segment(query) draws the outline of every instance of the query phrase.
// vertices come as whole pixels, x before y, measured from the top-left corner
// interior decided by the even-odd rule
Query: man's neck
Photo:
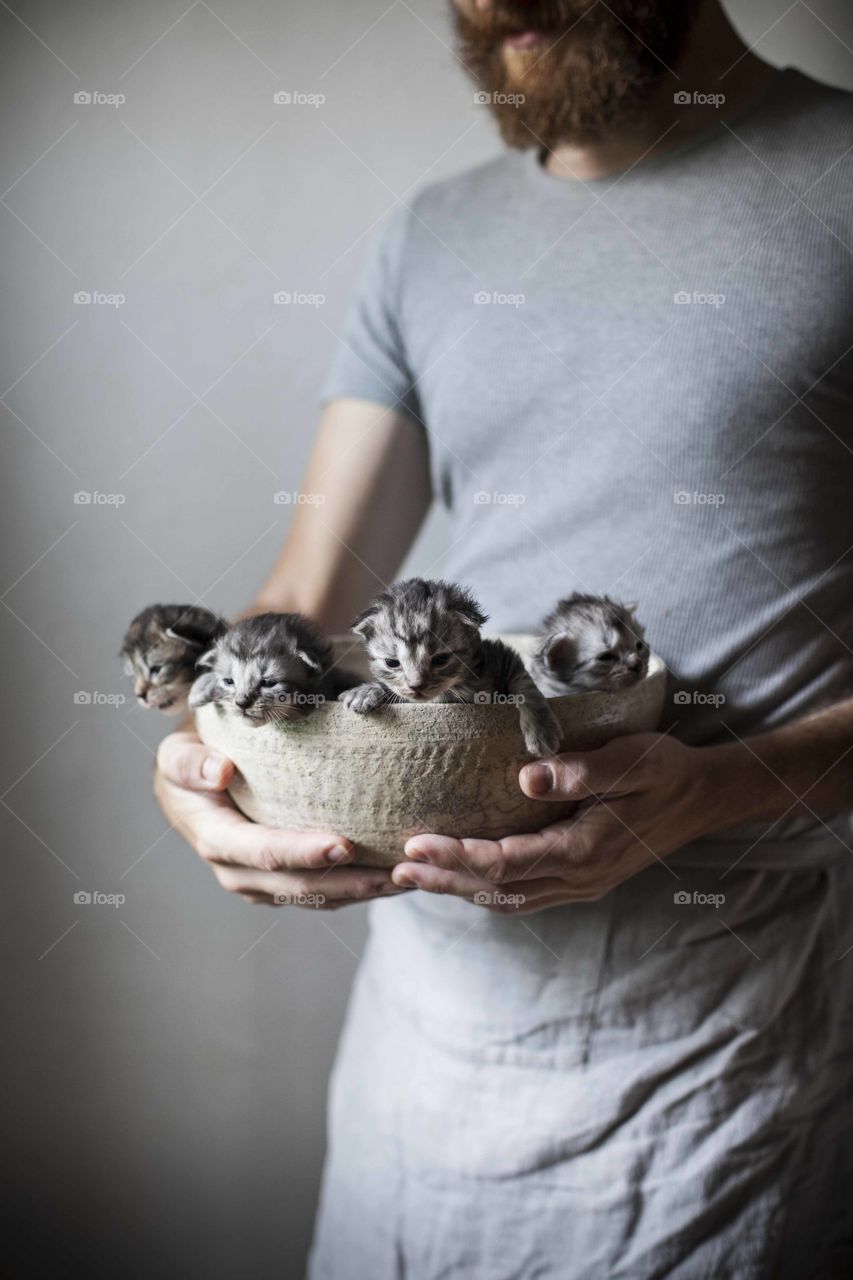
[[[754,55],[735,32],[717,0],[708,0],[698,16],[684,54],[672,73],[666,73],[652,102],[634,130],[624,130],[582,146],[561,145],[547,155],[544,166],[553,176],[576,181],[591,181],[624,171],[658,153],[680,144],[730,115],[756,95],[775,74],[774,69]],[[677,96],[689,94],[689,101],[677,101]]]

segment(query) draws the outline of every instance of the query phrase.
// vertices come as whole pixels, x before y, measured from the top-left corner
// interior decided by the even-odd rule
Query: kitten
[[[334,700],[340,692],[358,682],[358,677],[334,666],[331,647],[312,622],[299,614],[270,612],[243,619],[232,625],[200,659],[200,666],[209,669],[196,680],[188,703],[193,710],[212,701],[226,707],[253,727],[300,718],[327,700]]]
[[[522,733],[527,751],[534,756],[552,755],[559,747],[560,729],[550,709],[528,674],[519,655],[499,640],[481,638],[480,629],[487,619],[468,591],[451,583],[412,578],[383,591],[354,622],[352,630],[365,639],[375,680],[346,691],[339,700],[355,712],[367,713],[386,703],[486,702],[495,695],[517,702]]]
[[[135,695],[141,705],[175,715],[185,710],[190,688],[197,676],[196,664],[198,659],[228,627],[224,620],[206,609],[196,605],[166,605],[156,604],[145,609],[133,619],[124,637],[120,654],[127,674],[132,678]]]
[[[644,629],[635,617],[635,606],[619,604],[606,597],[575,594],[559,602],[545,620],[537,648],[529,663],[530,672],[540,690],[547,695],[573,694],[593,691],[618,692],[645,677],[648,669],[649,650],[644,638]]]

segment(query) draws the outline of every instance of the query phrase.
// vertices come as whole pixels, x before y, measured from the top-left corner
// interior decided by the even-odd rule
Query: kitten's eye
[[[643,652],[647,647],[645,643],[641,640],[636,642],[636,652]]]
[[[276,687],[280,681],[276,678],[270,677],[261,681],[260,687],[263,689],[268,689]]]
[[[611,651],[606,651],[597,655],[597,661],[608,663],[616,661],[616,655]]]
[[[159,674],[161,670],[161,665],[154,665],[149,667],[149,676],[155,676]]]
[[[432,667],[443,667],[450,659],[452,654],[446,653],[439,653],[432,658]]]
[[[234,686],[234,682],[233,678],[229,677],[222,677],[222,684],[230,689]]]
[[[385,665],[390,669],[398,669],[400,666],[400,660],[393,658],[385,658]]]

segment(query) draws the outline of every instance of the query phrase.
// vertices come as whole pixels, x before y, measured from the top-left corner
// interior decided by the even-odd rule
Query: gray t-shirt
[[[401,408],[428,434],[434,490],[452,516],[450,547],[439,572],[471,585],[497,631],[531,631],[560,595],[587,590],[637,602],[650,642],[674,674],[665,721],[688,742],[730,741],[850,694],[853,683],[853,96],[787,69],[745,108],[688,143],[618,175],[587,183],[548,176],[533,153],[513,153],[425,190],[388,223],[355,301],[323,396],[354,396]]]

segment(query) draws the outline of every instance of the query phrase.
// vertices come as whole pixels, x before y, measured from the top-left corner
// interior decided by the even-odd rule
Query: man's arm
[[[428,454],[425,432],[406,416],[369,402],[345,399],[332,402],[322,417],[301,489],[303,500],[296,506],[285,544],[270,575],[257,596],[254,608],[304,612],[329,632],[344,632],[365,603],[392,580],[422,523],[431,501]]]
[[[789,813],[821,815],[853,807],[853,697],[777,729],[719,747],[706,748],[703,757],[707,770],[707,788],[716,801],[712,830],[763,820],[773,821]]]
[[[297,505],[281,555],[251,609],[306,612],[328,631],[345,630],[355,613],[393,576],[419,529],[430,502],[428,455],[424,432],[406,416],[368,402],[342,399],[332,402],[323,414],[301,492],[309,499]],[[272,904],[276,895],[322,894],[328,909],[401,889],[392,884],[388,870],[348,867],[354,855],[345,833],[291,833],[247,822],[225,794],[235,768],[224,756],[203,746],[190,726],[162,740],[153,787],[167,820],[212,867],[220,885],[251,901]]]
[[[452,894],[493,906],[486,891],[498,884],[504,890],[498,907],[533,911],[564,903],[597,899],[634,875],[695,840],[747,822],[774,822],[789,815],[811,814],[816,818],[853,808],[853,698],[775,730],[722,746],[690,747],[666,735],[640,734],[617,739],[597,751],[565,754],[525,766],[520,775],[520,786],[527,795],[545,801],[577,800],[579,809],[572,818],[543,828],[540,832],[494,841],[415,835],[404,847],[409,861],[395,868],[391,878],[400,886]]]

